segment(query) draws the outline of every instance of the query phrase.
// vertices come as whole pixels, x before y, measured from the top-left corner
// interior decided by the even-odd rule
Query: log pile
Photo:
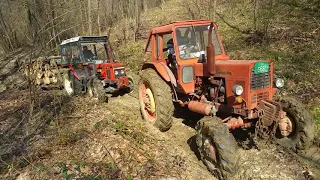
[[[30,79],[29,80],[36,85],[40,86],[44,86],[53,85],[60,86],[63,81],[62,76],[62,74],[68,71],[68,69],[60,69],[58,66],[57,62],[59,62],[59,60],[60,56],[52,56],[48,57],[40,57],[36,59],[30,61],[30,62],[26,67],[24,71],[26,76]]]

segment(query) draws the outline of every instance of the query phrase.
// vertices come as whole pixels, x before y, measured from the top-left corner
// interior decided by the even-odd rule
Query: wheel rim
[[[64,81],[64,87],[66,91],[69,95],[72,95],[73,93],[72,83],[71,82],[68,75],[66,75]]]
[[[218,162],[217,155],[217,151],[215,146],[212,141],[209,137],[204,136],[203,141],[203,148],[206,155],[206,159],[215,164],[219,163]]]
[[[295,119],[287,112],[287,115],[283,118],[288,119],[289,123],[288,121],[288,126],[291,126],[291,132],[289,132],[289,134],[285,136],[281,134],[281,132],[279,126],[278,124],[278,126],[276,136],[278,139],[282,139],[286,138],[291,139],[295,137],[296,137],[297,133],[297,129],[296,129],[297,127]]]
[[[152,92],[149,85],[146,83],[141,83],[140,88],[140,92],[142,93],[139,93],[142,101],[141,106],[143,107],[141,108],[147,116],[149,121],[155,121],[156,117],[156,109],[155,100]]]

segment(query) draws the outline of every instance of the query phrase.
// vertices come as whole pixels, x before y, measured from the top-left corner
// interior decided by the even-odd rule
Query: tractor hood
[[[255,107],[257,102],[264,99],[271,99],[273,94],[268,92],[271,92],[273,87],[272,85],[273,81],[273,61],[269,60],[231,60],[225,61],[219,60],[221,61],[216,61],[216,72],[215,77],[221,77],[225,79],[227,98],[228,104],[233,104],[233,106],[238,106],[235,102],[235,95],[232,91],[232,88],[236,85],[241,85],[243,88],[243,94],[241,95],[247,103],[247,108],[251,109]]]
[[[236,77],[240,77],[245,78],[243,77],[248,77],[248,72],[250,72],[254,71],[254,73],[258,74],[267,72],[270,70],[270,66],[272,62],[273,61],[267,60],[232,60],[224,61],[220,60],[222,61],[216,61],[216,76],[220,76],[231,75]]]
[[[249,78],[250,74],[252,70],[257,74],[262,73],[269,71],[273,68],[273,61],[269,60],[217,60],[215,63],[216,73],[214,76],[230,77],[238,79],[238,78],[243,79]],[[206,63],[196,63],[194,64],[195,70],[195,76],[210,76],[207,69],[208,64]]]

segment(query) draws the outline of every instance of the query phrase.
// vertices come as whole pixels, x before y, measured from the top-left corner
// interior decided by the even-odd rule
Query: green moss
[[[314,107],[312,110],[312,113],[314,116],[316,123],[317,127],[320,128],[320,106],[316,106],[318,107]]]

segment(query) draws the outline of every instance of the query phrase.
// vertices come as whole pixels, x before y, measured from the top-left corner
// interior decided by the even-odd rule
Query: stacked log
[[[55,85],[60,86],[63,80],[62,78],[62,74],[69,70],[67,69],[61,69],[58,67],[57,60],[58,62],[60,57],[54,56],[50,56],[52,57],[40,57],[36,59],[31,60],[29,64],[26,67],[24,71],[26,76],[28,77],[28,79],[36,85],[41,86]]]

